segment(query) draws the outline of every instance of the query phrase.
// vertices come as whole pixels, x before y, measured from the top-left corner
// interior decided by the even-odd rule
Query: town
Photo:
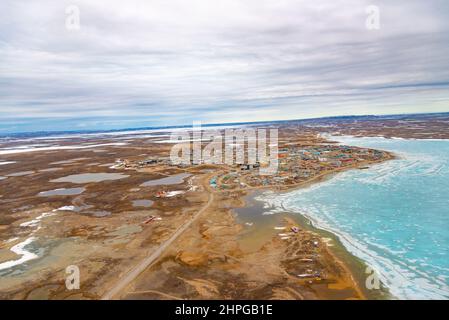
[[[155,157],[132,160],[118,160],[112,168],[119,169],[129,169],[150,171],[168,169],[174,167],[186,170],[196,167],[207,168],[217,170],[217,175],[210,179],[210,186],[216,190],[236,190],[266,187],[275,187],[286,188],[301,184],[315,178],[332,172],[351,167],[366,168],[362,165],[382,161],[392,157],[388,152],[363,148],[333,144],[291,145],[285,143],[277,150],[278,164],[278,171],[272,175],[263,175],[258,171],[262,167],[267,166],[267,162],[245,163],[206,165],[203,160],[197,164],[174,164],[169,157]],[[247,159],[248,150],[245,153]]]

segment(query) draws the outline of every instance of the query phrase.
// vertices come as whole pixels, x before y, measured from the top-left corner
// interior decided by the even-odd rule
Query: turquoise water
[[[308,188],[294,191],[282,195],[268,194],[263,197],[274,208],[282,207],[288,210],[305,214],[319,227],[329,230],[338,235],[345,247],[357,256],[365,260],[377,273],[383,284],[387,286],[394,296],[401,299],[449,299],[449,140],[412,140],[373,138],[339,137],[335,139],[347,145],[363,146],[391,151],[401,158],[376,165],[366,170],[352,170],[337,175],[331,179]]]

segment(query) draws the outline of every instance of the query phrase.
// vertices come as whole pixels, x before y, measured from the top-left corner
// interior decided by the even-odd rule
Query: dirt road
[[[143,260],[136,266],[127,273],[124,277],[120,278],[118,282],[110,289],[103,295],[102,300],[108,300],[118,298],[118,294],[124,289],[135,279],[147,268],[160,257],[169,246],[188,228],[189,228],[192,223],[197,220],[200,215],[206,210],[207,210],[212,203],[214,199],[214,194],[211,192],[209,192],[209,197],[208,201],[191,219],[187,221],[176,230],[171,237],[159,246],[151,255],[147,257]]]

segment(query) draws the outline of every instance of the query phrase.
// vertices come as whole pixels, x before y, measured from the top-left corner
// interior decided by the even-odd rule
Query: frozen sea
[[[374,138],[332,137],[343,144],[381,149],[394,152],[398,159],[375,165],[365,170],[352,170],[339,174],[328,180],[310,187],[282,194],[269,193],[264,195],[264,200],[269,202],[274,210],[281,208],[304,214],[318,227],[331,231],[338,236],[347,249],[367,262],[377,273],[382,283],[388,287],[393,296],[400,299],[449,299],[449,140],[415,140]]]

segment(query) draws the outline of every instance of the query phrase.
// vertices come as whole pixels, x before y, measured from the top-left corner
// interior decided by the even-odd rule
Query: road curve
[[[147,268],[160,257],[161,254],[199,217],[212,203],[214,199],[214,195],[213,192],[209,192],[209,197],[208,201],[192,218],[182,225],[175,231],[171,237],[159,246],[151,255],[147,257],[127,273],[124,277],[120,278],[118,282],[102,296],[101,300],[108,300],[113,299],[124,289]]]

